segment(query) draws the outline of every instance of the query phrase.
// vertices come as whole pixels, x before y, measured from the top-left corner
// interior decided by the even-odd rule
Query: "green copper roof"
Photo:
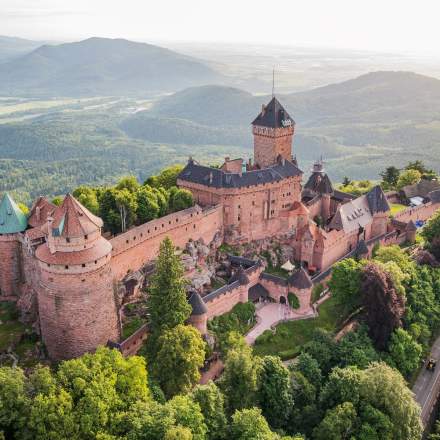
[[[9,234],[14,233],[21,232],[25,230],[27,226],[27,218],[9,195],[8,193],[5,193],[0,203],[0,234]]]

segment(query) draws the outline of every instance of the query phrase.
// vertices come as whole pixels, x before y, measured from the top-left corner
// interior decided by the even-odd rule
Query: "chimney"
[[[267,105],[263,104],[262,105],[261,115],[264,116],[264,115],[266,111],[266,106]]]
[[[41,218],[40,208],[38,205],[35,210],[36,218],[38,222],[42,219]]]

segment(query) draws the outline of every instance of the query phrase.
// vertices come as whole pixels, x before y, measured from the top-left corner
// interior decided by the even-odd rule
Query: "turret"
[[[22,279],[21,266],[21,245],[20,236],[27,226],[27,221],[26,217],[7,192],[5,193],[0,203],[0,297],[18,296],[18,291],[20,283]]]
[[[188,300],[192,308],[192,310],[188,323],[195,327],[199,332],[203,335],[207,334],[207,314],[208,310],[205,303],[197,291],[191,292]]]
[[[41,279],[38,291],[38,299],[40,322],[42,337],[51,358],[59,360],[76,357],[86,352],[95,350],[98,345],[105,345],[108,340],[118,340],[120,335],[119,323],[113,288],[110,264],[112,245],[101,236],[102,220],[91,213],[68,193],[61,206],[55,209],[42,228],[47,233],[47,242],[37,248],[36,255],[41,271]]]
[[[292,146],[295,122],[290,116],[275,96],[267,105],[263,105],[260,113],[252,123],[254,139],[254,162],[257,167],[264,168],[274,165],[281,159],[292,161]]]

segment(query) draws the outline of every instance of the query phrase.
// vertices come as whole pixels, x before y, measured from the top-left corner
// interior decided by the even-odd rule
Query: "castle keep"
[[[254,142],[254,159],[247,161],[227,158],[220,168],[206,167],[191,158],[177,179],[178,186],[192,192],[196,204],[191,208],[156,219],[107,240],[101,235],[103,223],[69,194],[58,208],[43,197],[37,198],[27,218],[7,193],[0,202],[0,299],[16,300],[24,316],[36,308],[38,312],[38,326],[50,356],[56,360],[75,357],[111,341],[118,346],[121,332],[119,314],[118,287],[123,280],[132,291],[139,281],[135,274],[156,257],[162,240],[168,235],[177,247],[184,248],[190,241],[204,243],[208,251],[222,244],[259,243],[269,239],[276,239],[289,249],[298,267],[286,280],[266,273],[261,261],[230,256],[235,273],[225,286],[201,296],[196,290],[187,297],[193,309],[189,322],[205,334],[207,319],[228,312],[237,302],[256,301],[265,298],[284,303],[289,293],[294,291],[300,302],[299,313],[306,313],[310,306],[311,291],[314,284],[325,279],[336,261],[352,255],[368,257],[374,244],[391,244],[415,240],[416,220],[427,220],[440,206],[440,190],[430,192],[422,206],[407,209],[391,219],[387,197],[379,186],[359,197],[336,190],[324,169],[322,161],[317,161],[303,186],[303,174],[292,151],[295,122],[274,96],[252,123]]]

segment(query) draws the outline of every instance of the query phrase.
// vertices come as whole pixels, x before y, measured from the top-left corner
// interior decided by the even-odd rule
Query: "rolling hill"
[[[351,80],[318,88],[305,92],[278,96],[297,123],[295,146],[299,159],[305,161],[306,170],[311,161],[323,154],[328,160],[327,166],[337,180],[345,175],[358,178],[376,178],[379,171],[388,163],[403,165],[410,159],[420,158],[440,170],[440,80],[409,72],[388,72],[370,73]],[[229,142],[238,144],[241,139],[246,138],[245,146],[249,147],[252,142],[249,125],[258,112],[262,104],[268,101],[268,96],[254,96],[242,90],[218,86],[208,86],[188,89],[163,98],[149,111],[139,113],[125,121],[122,127],[129,135],[151,141],[158,140],[157,133],[149,130],[152,118],[174,118],[180,121],[167,127],[167,140],[179,140],[178,128],[185,124],[198,124],[198,138],[204,141],[213,128],[223,129]],[[133,125],[137,125],[137,131],[133,131]],[[232,132],[237,135],[231,140]]]
[[[30,52],[34,50],[43,44],[42,42],[34,41],[20,38],[4,36],[0,36],[0,63],[16,58]]]
[[[157,46],[120,39],[92,38],[83,41],[52,46],[44,45],[27,54],[6,63],[0,64],[0,95],[39,96],[70,96],[74,97],[91,96],[147,96],[159,93],[176,91],[187,87],[222,81],[222,77],[201,61]]]

